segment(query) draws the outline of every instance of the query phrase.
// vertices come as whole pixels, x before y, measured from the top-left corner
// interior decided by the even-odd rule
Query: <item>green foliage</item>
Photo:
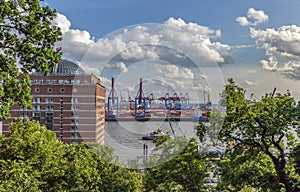
[[[48,6],[42,7],[40,5],[39,0],[24,0],[12,1],[0,0],[0,37],[1,41],[0,48],[0,99],[1,103],[0,110],[0,119],[7,119],[10,115],[10,108],[16,101],[20,106],[31,107],[30,84],[29,73],[36,71],[48,74],[53,67],[59,62],[61,53],[54,50],[54,43],[61,40],[61,33],[59,28],[50,24],[56,15],[56,11],[51,10]]]
[[[94,149],[89,148],[89,144],[83,143],[79,145],[72,145],[68,147],[66,155],[68,168],[67,173],[68,173],[65,178],[67,185],[64,190],[71,191],[101,191],[105,192],[124,191],[138,191],[141,183],[141,178],[138,172],[134,171],[128,170],[117,165],[106,161],[99,155],[110,149],[106,147],[100,147],[99,149],[95,150],[96,146],[95,144],[93,145]],[[106,150],[101,153],[101,149]],[[98,154],[94,152],[98,150]]]
[[[0,150],[0,160],[2,161],[0,169],[0,188],[9,191],[19,191],[19,189],[26,191],[37,191],[32,189],[38,188],[39,190],[51,188],[57,189],[61,185],[59,180],[60,176],[64,174],[64,169],[61,165],[65,163],[63,156],[64,156],[64,146],[61,142],[57,140],[54,132],[48,131],[45,127],[41,127],[37,122],[32,122],[28,120],[23,120],[17,119],[11,125],[10,139],[1,139]]]
[[[141,191],[142,185],[142,178],[139,171],[132,170],[128,170],[115,164],[112,154],[112,149],[107,146],[100,146],[93,143],[89,144],[83,143],[79,145],[66,145],[56,139],[55,133],[46,129],[44,126],[40,126],[37,122],[33,121],[17,119],[11,125],[10,137],[7,139],[0,135],[0,191],[94,191],[101,191],[105,192],[114,191]]]
[[[293,149],[292,156],[293,158],[292,159],[294,162],[295,169],[297,174],[300,175],[300,144],[299,144]]]
[[[218,136],[223,124],[224,118],[224,116],[218,109],[214,108],[210,112],[209,111],[210,115],[208,119],[208,123],[199,122],[194,128],[196,132],[197,137],[198,137],[200,142],[202,142],[211,141],[214,146],[217,145],[218,141]]]
[[[270,158],[275,170],[278,181],[283,184],[288,191],[295,191],[300,190],[293,184],[294,182],[291,176],[293,173],[288,170],[288,162],[289,154],[287,151],[291,150],[297,142],[292,134],[293,130],[293,125],[299,124],[299,103],[297,104],[290,94],[277,94],[272,96],[266,95],[259,101],[256,101],[252,104],[247,101],[244,97],[244,90],[236,85],[232,79],[229,79],[229,83],[225,88],[225,101],[227,109],[225,119],[218,138],[223,142],[236,141],[236,148],[246,146],[252,151],[259,151],[251,155],[256,155],[262,153]],[[249,157],[249,163],[251,163],[251,158]],[[283,141],[287,138],[287,142]],[[267,182],[272,182],[271,180]]]
[[[222,128],[222,127],[224,120],[224,116],[220,111],[219,109],[215,108],[210,111],[210,113],[209,120],[208,118],[209,125],[207,129],[207,137],[209,137],[211,142],[215,145],[218,143],[218,137],[219,133]]]
[[[156,137],[153,139],[153,143],[157,146],[161,145],[162,144],[167,141],[168,141],[172,139],[170,136],[166,135],[161,135],[163,136]]]
[[[270,157],[263,153],[258,151],[244,150],[240,147],[226,153],[226,157],[221,160],[220,165],[220,173],[222,176],[220,181],[219,186],[222,190],[230,189],[230,191],[240,191],[246,187],[252,186],[256,191],[258,191],[279,190],[279,183],[274,166]]]
[[[205,137],[207,131],[207,127],[205,126],[203,122],[199,122],[194,128],[196,132],[197,137],[199,138],[200,142],[203,142],[204,141],[204,137]]]
[[[160,162],[160,164],[151,164],[157,166],[151,167],[146,169],[144,174],[144,190],[147,191],[198,191],[203,188],[204,184],[204,179],[206,176],[206,167],[204,157],[199,154],[197,150],[197,143],[195,139],[187,140],[179,137],[175,141],[171,140],[160,145],[161,148],[159,149],[161,152],[159,156],[151,157],[150,161]],[[170,159],[171,151],[177,154]],[[168,159],[168,161],[164,160]]]

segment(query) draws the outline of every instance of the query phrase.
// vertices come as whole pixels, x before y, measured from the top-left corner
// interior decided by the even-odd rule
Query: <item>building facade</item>
[[[10,122],[15,118],[27,118],[38,121],[41,125],[45,125],[47,129],[54,131],[58,139],[62,140],[65,143],[95,142],[100,144],[104,144],[105,126],[105,96],[106,92],[105,87],[102,86],[99,78],[94,75],[85,74],[83,70],[77,65],[69,61],[63,60],[58,65],[47,77],[41,74],[35,74],[30,76],[31,80],[31,94],[33,98],[32,104],[34,108],[30,109],[22,108],[17,105],[13,106],[11,110],[12,117],[9,119],[2,122],[2,131],[4,135],[9,136],[9,131],[8,127]]]

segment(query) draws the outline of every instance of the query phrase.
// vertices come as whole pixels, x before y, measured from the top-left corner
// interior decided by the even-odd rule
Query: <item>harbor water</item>
[[[186,121],[174,121],[170,122],[166,121],[137,121],[133,120],[131,121],[107,121],[105,131],[105,143],[113,147],[115,155],[118,159],[120,163],[127,163],[136,159],[144,154],[144,146],[147,145],[148,147],[148,156],[154,147],[153,141],[142,140],[142,137],[154,131],[160,126],[164,132],[171,132],[173,128],[176,137],[181,136],[188,138],[196,137],[194,127],[198,122]]]

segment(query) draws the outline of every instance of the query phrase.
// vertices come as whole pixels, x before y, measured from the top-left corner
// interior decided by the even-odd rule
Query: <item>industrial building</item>
[[[105,87],[102,86],[99,78],[94,75],[86,74],[83,69],[76,64],[67,60],[62,60],[52,71],[48,76],[36,73],[30,76],[31,82],[31,94],[33,98],[32,104],[34,108],[30,109],[22,108],[17,105],[13,106],[11,110],[12,117],[9,119],[2,122],[2,133],[7,136],[9,136],[9,131],[8,127],[10,122],[15,118],[27,118],[35,120],[46,126],[46,128],[55,132],[58,139],[68,144],[84,142],[96,142],[100,144],[104,144],[105,126],[105,96],[106,92]]]

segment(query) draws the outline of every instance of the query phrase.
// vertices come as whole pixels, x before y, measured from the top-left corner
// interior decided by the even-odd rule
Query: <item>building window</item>
[[[79,110],[79,106],[76,106],[72,105],[71,108],[72,111],[78,111]]]
[[[34,111],[40,111],[41,110],[40,105],[36,105],[35,107],[34,105]]]
[[[34,112],[33,114],[32,112],[32,120],[36,120],[36,121],[40,122],[41,113],[40,112],[36,113],[38,112]]]
[[[46,111],[53,111],[54,109],[52,105],[47,105],[46,107]]]
[[[79,132],[78,127],[74,125],[72,126],[71,127],[71,131],[74,132]]]
[[[26,111],[29,110],[25,107],[21,106],[20,109],[22,111]]]
[[[40,104],[41,100],[40,98],[33,98],[33,104]]]
[[[39,88],[35,88],[35,92],[38,93],[39,92]]]
[[[46,115],[45,122],[46,128],[49,130],[53,130],[53,113],[46,113],[45,117]]]
[[[75,119],[71,119],[71,126],[77,126],[79,124],[79,120]]]
[[[74,139],[78,139],[79,138],[79,134],[77,133],[71,133],[71,138]]]
[[[52,88],[48,88],[48,93],[51,93],[52,92]]]
[[[53,102],[53,98],[46,98],[46,103],[48,104],[52,104]]]
[[[73,113],[72,111],[71,116],[71,118],[79,118],[79,115],[77,113]]]
[[[71,100],[72,104],[78,104],[79,103],[78,98],[72,98]]]
[[[21,113],[20,116],[22,118],[27,118],[28,116],[28,114],[26,113]]]
[[[61,93],[64,93],[65,91],[64,87],[63,89],[62,87],[60,90]]]

